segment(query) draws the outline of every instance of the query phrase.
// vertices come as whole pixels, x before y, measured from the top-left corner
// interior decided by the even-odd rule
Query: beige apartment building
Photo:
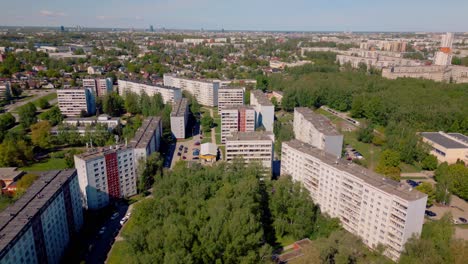
[[[184,91],[186,91],[193,95],[201,105],[209,106],[214,107],[218,105],[218,90],[220,86],[220,81],[199,80],[191,79],[180,77],[174,74],[164,74],[164,84],[165,86],[178,88]]]
[[[93,93],[91,89],[79,88],[73,88],[69,89],[57,89],[57,98],[59,109],[61,110],[62,114],[68,117],[79,117],[82,111],[86,111],[87,115],[94,115],[96,111],[95,100]]]
[[[266,131],[273,132],[274,124],[274,117],[275,113],[274,110],[274,106],[268,98],[266,94],[265,94],[260,90],[252,90],[250,97],[250,105],[254,107],[256,114],[256,127],[264,127]]]
[[[232,132],[255,132],[255,111],[253,107],[247,106],[240,106],[236,107],[224,108],[221,112],[221,140],[222,144],[226,144],[226,138],[232,134]]]
[[[171,130],[173,135],[176,139],[185,139],[186,135],[186,128],[188,120],[189,109],[188,102],[187,98],[182,98],[182,99],[175,102],[172,107],[172,111],[170,117]]]
[[[430,152],[432,155],[436,156],[440,163],[445,162],[449,164],[455,163],[459,160],[464,161],[466,165],[468,162],[468,137],[462,134],[458,133],[431,132],[421,132],[420,134],[424,142],[428,143],[432,148]]]
[[[218,91],[218,111],[220,114],[222,110],[226,108],[230,108],[244,105],[244,94],[245,88],[241,87],[221,87]]]
[[[160,94],[165,104],[169,103],[173,103],[173,102],[182,99],[182,93],[180,89],[172,87],[161,86],[150,84],[131,81],[123,80],[118,80],[119,95],[124,96],[128,92],[132,92],[140,95],[145,92],[150,97],[156,94]]]
[[[343,227],[348,231],[362,238],[363,243],[374,249],[380,244],[386,246],[385,255],[396,261],[404,249],[405,242],[414,235],[419,236],[423,226],[427,195],[398,182],[396,182],[365,168],[344,160],[337,158],[309,144],[296,140],[282,143],[282,149],[281,174],[291,176],[294,181],[299,182],[309,191],[311,197],[315,203],[319,204],[322,211],[332,217],[339,218]]]

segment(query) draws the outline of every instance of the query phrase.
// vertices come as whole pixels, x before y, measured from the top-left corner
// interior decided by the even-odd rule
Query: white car
[[[112,221],[113,220],[116,219],[119,215],[119,213],[117,212],[115,213],[111,216]]]
[[[103,235],[106,229],[106,228],[104,225],[99,231],[99,235]]]

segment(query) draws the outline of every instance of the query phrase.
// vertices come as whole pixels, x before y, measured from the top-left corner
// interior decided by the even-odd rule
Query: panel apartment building
[[[130,141],[130,145],[134,148],[134,159],[137,166],[140,159],[146,160],[146,157],[159,150],[161,142],[162,130],[162,122],[160,117],[147,117],[143,122],[141,127],[136,131],[134,138]]]
[[[220,81],[197,80],[180,77],[174,74],[164,74],[163,81],[164,79],[164,85],[170,87],[175,87],[183,90],[188,92],[194,96],[201,105],[207,106],[214,107],[218,105],[218,92],[220,85]]]
[[[94,115],[96,111],[95,99],[93,93],[91,89],[79,88],[73,88],[69,89],[57,89],[57,97],[59,109],[61,110],[62,114],[68,117],[79,117],[83,109],[89,115]]]
[[[4,83],[0,83],[0,101],[2,101],[6,99],[6,94],[9,93],[11,94],[11,87],[10,82],[2,82]]]
[[[226,108],[230,108],[244,105],[244,92],[245,88],[241,87],[221,87],[218,91],[218,111],[221,115],[221,111]]]
[[[114,199],[118,199],[127,197],[137,194],[136,184],[137,180],[134,152],[134,148],[121,145],[102,148],[94,149],[82,154],[74,156],[75,165],[78,175],[80,188],[83,198],[84,207],[93,210],[100,209],[108,205]]]
[[[274,144],[274,135],[270,132],[259,131],[261,132],[232,132],[232,135],[226,138],[226,161],[231,162],[236,159],[241,158],[247,163],[254,162],[259,162],[267,170],[271,172],[272,168]]]
[[[250,97],[250,105],[254,107],[256,114],[256,127],[264,127],[266,131],[273,132],[274,122],[274,106],[265,94],[260,90],[252,90]]]
[[[188,99],[186,98],[182,98],[182,99],[177,101],[173,104],[172,111],[170,117],[171,131],[173,135],[176,139],[185,139],[186,135],[186,128],[188,120],[189,109],[188,104]]]
[[[112,78],[97,78],[95,79],[84,79],[82,80],[83,84],[83,88],[87,89],[85,88],[91,89],[97,97],[102,97],[106,95],[108,93],[112,91],[113,86],[113,82]]]
[[[294,120],[293,127],[296,139],[309,144],[337,157],[341,157],[341,155],[343,144],[343,135],[340,134],[332,124],[331,121],[322,115],[314,113],[311,109],[304,107],[296,107],[294,110]]]
[[[124,80],[118,80],[118,85],[119,95],[124,96],[128,92],[132,92],[140,95],[145,92],[150,97],[156,94],[161,94],[164,104],[170,103],[174,103],[172,102],[182,99],[182,94],[181,89],[177,88],[150,84],[136,82],[132,81]]]
[[[235,107],[224,108],[221,112],[221,140],[222,144],[226,144],[226,137],[230,136],[234,132],[255,132],[255,111],[253,107],[249,106],[239,106]]]
[[[393,260],[397,260],[404,249],[404,244],[414,234],[418,235],[421,233],[427,199],[426,195],[357,165],[338,158],[309,144],[296,140],[282,143],[282,151],[281,174],[290,175],[294,181],[301,182],[308,191],[314,202],[320,205],[321,210],[331,216],[339,218],[344,228],[350,232],[361,237],[364,243],[374,249],[379,243],[387,247],[385,254]]]
[[[60,263],[63,254],[72,238],[81,228],[83,224],[83,213],[82,202],[76,170],[48,171],[31,185],[23,196],[13,204],[0,213],[0,263],[10,264],[23,263]]]

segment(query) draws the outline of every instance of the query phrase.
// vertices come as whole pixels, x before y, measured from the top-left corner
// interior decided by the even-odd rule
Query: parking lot
[[[200,151],[200,144],[201,140],[200,135],[196,135],[190,140],[182,141],[178,141],[174,147],[174,149],[171,164],[171,168],[174,166],[177,161],[182,160],[191,161],[195,160],[198,161],[199,156],[194,156],[193,154],[194,150],[196,150]]]

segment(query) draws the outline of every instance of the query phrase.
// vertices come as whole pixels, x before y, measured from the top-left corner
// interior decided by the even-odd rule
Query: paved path
[[[211,131],[211,138],[212,136],[211,142],[215,144],[216,144],[216,132],[215,128],[212,128]],[[213,110],[212,108],[209,108],[210,114],[210,115],[214,120],[214,115]]]

